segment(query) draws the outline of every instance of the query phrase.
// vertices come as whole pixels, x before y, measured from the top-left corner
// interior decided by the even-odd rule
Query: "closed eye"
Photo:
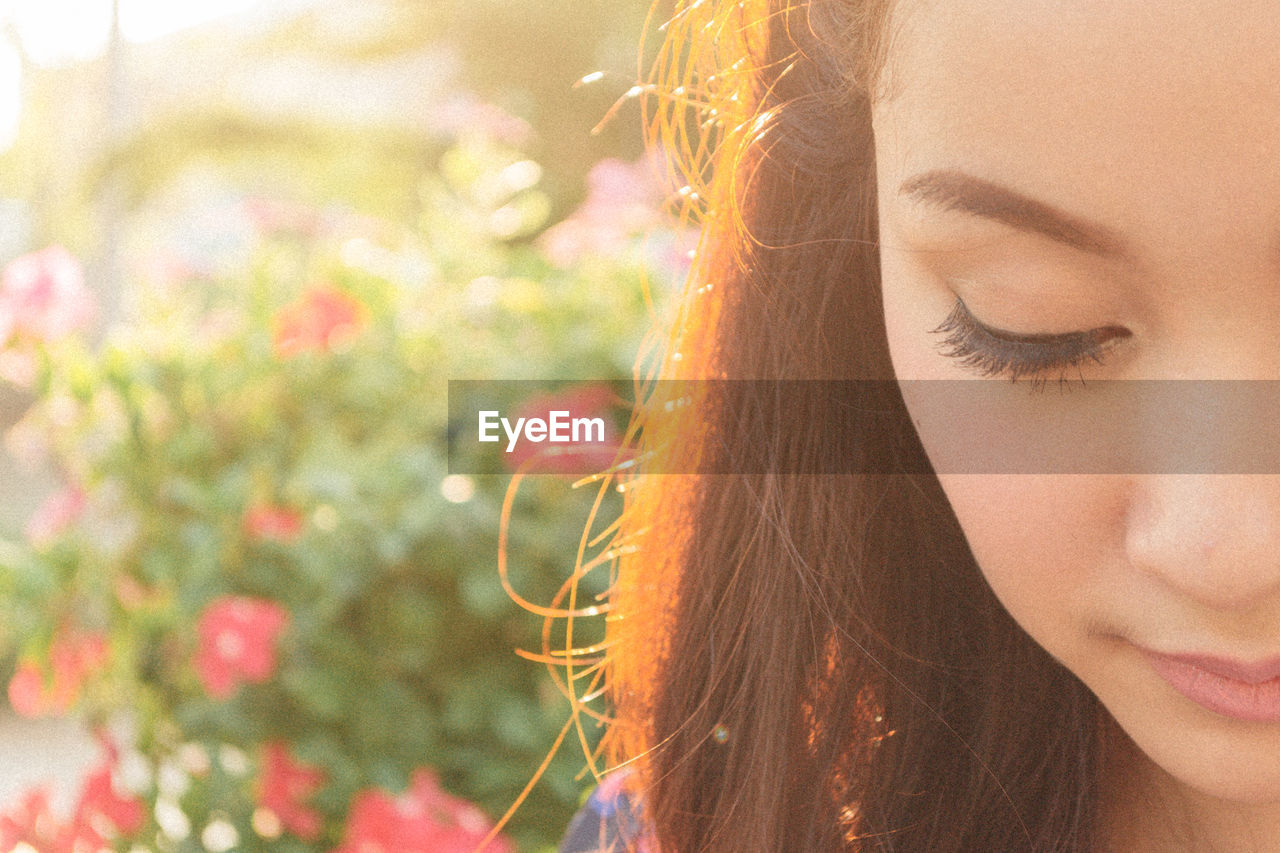
[[[1034,387],[1041,387],[1052,372],[1061,372],[1060,380],[1067,379],[1067,371],[1089,361],[1101,363],[1109,343],[1132,335],[1127,329],[1115,326],[1058,334],[1029,334],[1012,332],[991,327],[977,320],[958,296],[955,305],[944,321],[929,334],[946,334],[937,345],[941,355],[958,360],[962,367],[983,377],[1004,377],[1016,382],[1019,378],[1032,377]]]

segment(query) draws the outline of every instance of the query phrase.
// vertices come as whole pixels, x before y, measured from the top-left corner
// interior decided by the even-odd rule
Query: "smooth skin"
[[[1101,357],[1047,377],[1079,379],[1280,379],[1280,3],[1201,0],[1053,2],[1049,0],[906,1],[894,11],[883,91],[874,108],[885,323],[898,379],[980,378],[939,349],[936,329],[960,297],[978,320],[1020,334],[1054,334],[1097,329],[1122,330]],[[939,474],[985,579],[1018,623],[1095,693],[1136,748],[1118,756],[1103,792],[1109,848],[1119,851],[1280,851],[1280,722],[1247,721],[1216,713],[1180,695],[1154,671],[1140,649],[1257,661],[1280,656],[1280,478],[1268,474]],[[929,454],[964,426],[907,400]],[[1259,426],[1205,412],[1211,441],[1256,442]],[[1056,391],[1025,405],[1081,406],[1088,386]],[[903,190],[922,175],[943,176],[931,194]],[[1006,387],[1013,409],[1032,398],[1021,380]]]

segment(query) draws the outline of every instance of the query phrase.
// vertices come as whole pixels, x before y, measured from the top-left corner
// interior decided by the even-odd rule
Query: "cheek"
[[[1093,627],[1110,623],[1106,605],[1122,573],[1126,488],[1123,476],[1046,474],[966,474],[945,472],[965,469],[964,454],[992,452],[1014,432],[1036,432],[1035,422],[1015,406],[997,417],[969,406],[954,410],[924,389],[932,384],[915,380],[952,380],[942,385],[955,389],[960,375],[954,363],[937,352],[927,330],[937,326],[951,306],[951,296],[943,289],[906,286],[913,280],[902,253],[884,253],[883,292],[886,331],[892,363],[915,427],[935,469],[976,561],[995,594],[1016,621],[1048,651],[1075,669],[1088,661],[1084,641]],[[979,383],[989,388],[1003,389],[1003,381]]]
[[[1082,645],[1092,630],[1107,622],[1105,603],[1111,598],[1103,593],[1117,579],[1108,575],[1119,533],[1118,512],[1123,500],[1119,478],[1079,475],[1018,475],[952,475],[939,477],[976,560],[990,587],[1015,620],[1049,652],[1070,665],[1078,660]]]
[[[964,454],[993,452],[1014,433],[1036,433],[1037,423],[1015,405],[999,416],[968,406],[953,410],[925,390],[931,383],[914,380],[952,380],[944,385],[954,389],[960,375],[953,361],[939,354],[929,333],[944,318],[954,299],[945,289],[908,286],[915,278],[904,253],[883,253],[882,291],[891,360],[915,428],[935,469],[976,561],[991,588],[1014,619],[1049,652],[1076,670],[1088,665],[1087,640],[1091,629],[1114,623],[1107,606],[1123,576],[1123,548],[1127,489],[1124,476],[1045,474],[964,474],[944,472],[965,469]],[[1003,381],[980,383],[989,388],[1003,389]]]

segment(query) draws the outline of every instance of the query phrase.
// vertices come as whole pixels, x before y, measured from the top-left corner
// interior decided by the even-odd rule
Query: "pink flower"
[[[620,226],[634,230],[642,229],[661,220],[665,190],[659,179],[661,162],[657,155],[648,155],[629,163],[616,158],[606,158],[596,163],[588,173],[587,180],[589,191],[583,207],[597,213],[610,214]]]
[[[267,234],[295,234],[299,236],[315,238],[323,232],[324,219],[322,211],[293,200],[263,197],[256,197],[244,200],[244,209],[255,228],[260,232]]]
[[[43,342],[54,341],[85,328],[92,322],[95,312],[92,295],[85,285],[83,271],[78,261],[62,246],[52,246],[43,250],[21,256],[8,264],[0,277],[0,347],[16,338]]]
[[[588,174],[588,194],[583,203],[568,217],[548,230],[540,240],[551,262],[568,267],[588,255],[616,255],[635,237],[670,221],[663,210],[667,192],[659,178],[660,152],[630,163],[612,157],[599,161]]]
[[[495,105],[483,102],[469,95],[458,95],[435,106],[430,117],[431,128],[439,134],[457,137],[476,132],[519,147],[527,144],[532,134],[532,128],[528,123]]]
[[[493,827],[483,812],[469,802],[449,795],[439,787],[435,774],[423,768],[414,773],[410,789],[397,797],[377,789],[369,789],[358,794],[352,805],[343,844],[335,853],[514,853],[516,847],[507,839],[498,835],[479,852],[476,848]]]
[[[39,851],[52,850],[57,829],[50,806],[49,792],[43,788],[37,788],[26,791],[16,806],[0,815],[0,849],[9,851],[24,843]]]
[[[145,822],[144,804],[138,797],[118,791],[113,780],[114,760],[109,760],[92,771],[86,779],[76,810],[73,826],[78,836],[96,838],[95,850],[102,845],[101,829],[108,829],[119,834],[130,835],[139,831]]]
[[[302,299],[283,308],[275,319],[274,343],[276,354],[281,357],[289,357],[304,351],[327,351],[357,335],[365,324],[363,305],[348,294],[327,285],[310,289]]]
[[[64,713],[69,710],[79,697],[82,688],[88,677],[105,664],[108,656],[107,640],[100,632],[86,633],[70,631],[60,634],[54,641],[50,650],[50,661],[53,672],[53,683],[48,699],[53,710],[58,713]]]
[[[110,838],[137,833],[145,823],[146,813],[140,798],[119,792],[112,781],[117,756],[113,746],[106,742],[108,757],[86,777],[72,818],[64,824],[52,811],[48,792],[43,787],[28,791],[16,807],[0,815],[0,849],[11,850],[23,842],[40,853],[76,853],[108,847]]]
[[[198,646],[194,662],[199,678],[209,694],[219,699],[228,699],[242,682],[258,683],[268,680],[274,673],[276,666],[276,641],[288,621],[288,611],[273,601],[237,596],[224,596],[211,603],[200,616],[197,626]]]
[[[52,685],[47,684],[43,672],[36,661],[28,660],[20,664],[9,684],[8,694],[11,705],[17,713],[31,718],[49,714],[65,714],[76,703],[88,678],[105,664],[109,653],[106,638],[98,632],[63,631],[53,642],[50,651],[50,663],[53,674]]]
[[[305,801],[325,782],[325,773],[320,769],[293,759],[284,743],[274,742],[264,747],[263,770],[258,789],[258,799],[260,806],[274,813],[283,827],[305,841],[314,841],[319,837],[323,816],[315,809],[305,805]]]
[[[28,660],[19,664],[8,686],[8,699],[15,712],[25,717],[34,718],[43,715],[46,711],[46,691],[43,674],[35,662]]]
[[[550,427],[553,412],[568,414],[556,415],[557,419],[570,425],[561,430],[573,439],[572,424],[575,419],[599,420],[603,422],[603,430],[594,426],[580,429],[577,442],[571,440],[563,443],[535,442],[522,438],[509,453],[505,452],[507,443],[502,444],[504,462],[511,471],[519,470],[529,461],[529,467],[522,469],[527,473],[550,473],[568,475],[584,475],[601,471],[614,462],[621,441],[609,410],[615,399],[615,394],[608,386],[600,383],[578,385],[563,392],[539,395],[526,400],[515,413],[515,418],[538,418]]]
[[[25,536],[30,543],[38,548],[48,545],[73,523],[82,514],[86,504],[86,493],[77,486],[69,486],[49,496],[30,517],[25,528]]]
[[[249,509],[245,516],[244,527],[247,534],[253,539],[274,541],[288,543],[296,540],[302,531],[304,517],[296,510],[286,507],[267,505],[259,505]]]
[[[111,846],[110,839],[134,834],[141,830],[146,820],[146,810],[143,801],[135,795],[118,790],[113,779],[118,762],[118,750],[106,732],[98,731],[97,737],[106,754],[103,760],[85,778],[70,822],[60,830],[55,844],[51,849],[60,853],[78,853],[85,850],[98,850]]]

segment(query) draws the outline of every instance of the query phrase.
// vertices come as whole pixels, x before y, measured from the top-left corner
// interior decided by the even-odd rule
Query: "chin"
[[[1141,703],[1136,707],[1116,708],[1112,713],[1126,736],[1136,771],[1160,788],[1243,805],[1280,805],[1280,724],[1248,722],[1225,717],[1195,706],[1179,707],[1175,701],[1170,713],[1159,713],[1160,704]]]
[[[1210,761],[1202,765],[1198,756],[1191,756],[1180,774],[1173,776],[1182,784],[1208,798],[1247,805],[1280,805],[1280,771],[1276,767],[1275,754],[1271,756],[1256,756],[1244,763],[1237,758],[1233,767],[1223,768],[1218,761]]]

